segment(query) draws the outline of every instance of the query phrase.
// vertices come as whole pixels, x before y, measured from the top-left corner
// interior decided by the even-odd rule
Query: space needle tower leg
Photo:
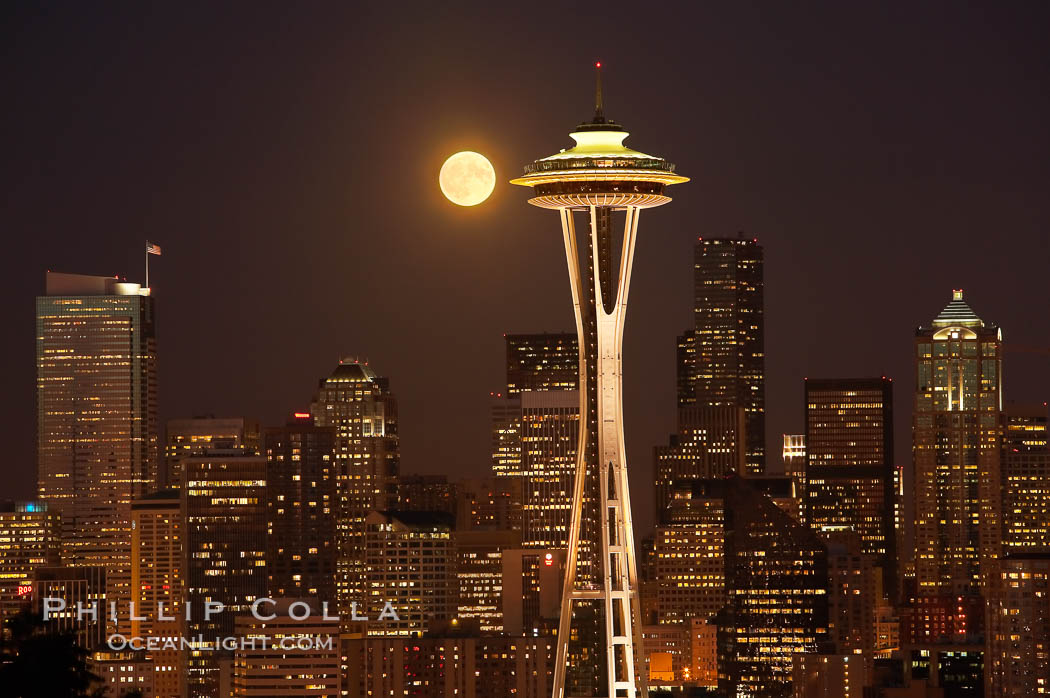
[[[574,602],[586,600],[600,605],[605,661],[605,686],[608,698],[646,696],[639,589],[624,446],[622,411],[622,340],[640,207],[626,206],[618,274],[612,278],[610,212],[608,208],[591,205],[587,210],[590,220],[588,274],[582,273],[572,208],[560,211],[580,348],[580,372],[581,418],[565,583],[562,596],[553,690],[553,698],[566,698],[566,681]],[[587,541],[599,547],[591,556],[595,564],[591,583],[581,584],[578,572],[585,512],[594,516],[600,541]],[[596,382],[595,425],[589,423],[592,406],[588,382],[592,367]],[[588,454],[596,453],[596,467],[588,468]],[[597,492],[597,502],[587,502],[588,492]],[[592,435],[597,437],[596,449],[589,448]],[[593,323],[595,332],[591,336],[586,328]]]

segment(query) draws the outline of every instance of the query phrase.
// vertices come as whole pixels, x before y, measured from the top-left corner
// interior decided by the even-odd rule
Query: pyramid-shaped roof
[[[933,321],[933,327],[945,327],[954,325],[976,327],[983,327],[984,323],[968,305],[963,299],[963,290],[953,290],[953,297],[949,303]]]

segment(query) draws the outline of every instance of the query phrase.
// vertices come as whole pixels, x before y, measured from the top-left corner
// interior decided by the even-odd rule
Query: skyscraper
[[[805,379],[806,449],[806,521],[816,531],[848,528],[860,535],[861,553],[877,557],[876,563],[882,568],[886,590],[895,589],[897,553],[894,520],[894,484],[892,394],[892,381],[884,377],[872,379]]]
[[[989,698],[1011,698],[1015,696],[1038,696],[1050,693],[1050,590],[1050,551],[1009,554],[1002,560],[1001,567],[990,584],[989,641]]]
[[[165,486],[177,489],[181,487],[182,471],[182,462],[185,458],[201,456],[216,450],[227,452],[239,451],[246,455],[256,455],[261,452],[262,444],[260,424],[257,420],[244,417],[217,418],[213,416],[172,419],[166,423],[165,438],[165,453],[167,476]]]
[[[747,454],[746,458],[748,473],[761,474],[765,468],[765,393],[763,249],[757,239],[732,238],[699,238],[695,248],[694,267],[694,329],[678,339],[678,388],[680,405],[724,406],[731,405],[742,407],[746,413]]]
[[[267,548],[267,459],[262,456],[246,456],[235,453],[227,455],[217,453],[184,460],[184,480],[186,485],[181,491],[184,527],[183,568],[185,572],[186,600],[193,610],[186,632],[196,645],[189,651],[187,684],[190,698],[208,698],[218,694],[220,660],[229,658],[230,653],[214,646],[216,639],[232,636],[236,615],[247,613],[255,600],[267,596],[266,552]],[[209,618],[205,613],[205,601],[217,601],[225,606],[224,611]]]
[[[719,687],[728,689],[731,695],[777,696],[791,679],[793,655],[800,653],[830,652],[832,643],[828,632],[827,551],[825,543],[808,527],[798,522],[740,477],[734,476],[713,484],[711,494],[722,494],[725,516],[725,561],[727,606],[715,619],[719,629]]]
[[[328,378],[321,380],[310,411],[317,426],[335,427],[336,519],[338,546],[336,589],[340,618],[350,618],[350,603],[363,597],[365,519],[370,511],[385,509],[396,500],[396,481],[399,471],[399,445],[397,427],[397,401],[390,388],[388,379],[377,375],[367,364],[353,359],[343,359]]]
[[[529,391],[519,395],[522,406],[522,543],[523,547],[567,548],[573,503],[573,487],[576,475],[576,458],[580,428],[578,391]]]
[[[134,500],[132,504],[133,529],[132,542],[132,599],[135,603],[135,615],[143,620],[132,620],[131,631],[133,637],[158,637],[157,648],[148,652],[148,660],[152,667],[152,693],[158,698],[166,698],[183,695],[186,672],[186,654],[180,647],[163,647],[164,640],[182,638],[184,625],[184,575],[182,510],[179,489],[165,489]]]
[[[457,558],[458,600],[457,616],[460,620],[475,619],[481,633],[500,633],[504,630],[502,609],[503,585],[503,551],[520,548],[520,532],[508,530],[456,530],[455,545]]]
[[[654,451],[655,465],[654,469],[657,518],[662,518],[676,488],[691,481],[723,477],[734,473],[746,474],[746,413],[742,407],[729,405],[713,407],[694,405],[678,408],[678,433],[672,436],[668,445],[656,447]]]
[[[454,516],[444,512],[430,512],[372,511],[366,517],[366,572],[367,594],[358,606],[357,613],[370,618],[367,629],[370,636],[421,636],[433,621],[451,620],[456,614],[458,585],[456,574],[457,563],[454,536]],[[397,618],[383,618],[382,611],[387,602],[394,608]]]
[[[670,202],[666,187],[687,181],[667,161],[625,147],[626,129],[604,117],[599,71],[594,119],[579,125],[571,135],[577,145],[526,166],[524,175],[511,183],[533,188],[532,205],[559,211],[572,291],[580,353],[580,436],[566,578],[554,678],[554,697],[599,690],[611,698],[617,695],[637,696],[646,692],[642,650],[639,587],[623,441],[622,406],[622,342],[634,249],[641,210]],[[614,263],[613,211],[625,213],[619,264]],[[576,212],[585,212],[589,230],[578,239],[575,226]],[[570,650],[575,617],[578,643],[578,650]],[[595,540],[594,554],[580,543]],[[582,619],[581,612],[598,622]]]
[[[579,381],[579,353],[577,336],[572,333],[542,333],[538,334],[505,334],[506,349],[507,395],[512,396],[528,391],[577,390]]]
[[[1048,441],[1048,417],[1046,405],[1025,405],[1007,404],[1003,412],[1002,480],[1003,504],[1003,554],[1025,552],[1050,551],[1050,445]]]
[[[267,519],[268,530],[266,559],[268,580],[268,592],[271,597],[312,598],[329,603],[334,615],[336,607],[335,582],[337,544],[336,538],[335,428],[315,426],[309,417],[296,417],[283,427],[268,428],[265,432]]]
[[[726,602],[724,502],[721,491],[709,491],[705,481],[696,480],[679,484],[662,515],[654,536],[652,563],[652,583],[656,598],[657,623],[689,626],[694,618],[705,621],[720,611]]]
[[[158,466],[156,348],[153,299],[148,288],[114,278],[47,272],[46,293],[36,299],[36,341],[38,444],[38,496],[52,511],[61,515],[64,563],[106,567],[107,599],[125,609],[130,598],[131,500],[154,490]]]
[[[0,502],[0,642],[7,633],[6,620],[31,602],[35,569],[42,567],[54,567],[60,564],[60,523],[58,514],[49,511],[45,502]]]
[[[929,326],[918,327],[915,340],[916,384],[913,425],[915,472],[915,563],[919,594],[944,594],[955,596],[980,593],[1001,552],[1000,431],[1002,398],[1001,355],[1002,334],[1000,328],[979,318],[963,299],[963,291],[955,290],[950,302]]]

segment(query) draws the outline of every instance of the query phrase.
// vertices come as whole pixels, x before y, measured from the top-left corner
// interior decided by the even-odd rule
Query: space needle
[[[594,119],[579,125],[570,135],[577,145],[526,166],[524,175],[510,183],[533,188],[532,205],[559,211],[579,339],[580,424],[571,519],[554,670],[553,698],[566,698],[568,669],[575,671],[574,690],[611,697],[646,697],[639,586],[624,447],[622,385],[622,343],[633,258],[641,210],[669,203],[665,187],[687,181],[668,161],[624,147],[629,132],[604,116],[600,63],[596,63],[597,81]],[[617,225],[622,211],[622,237],[614,247],[614,213]],[[578,233],[576,224],[582,212],[585,223]],[[618,252],[618,270],[613,265],[613,256]]]

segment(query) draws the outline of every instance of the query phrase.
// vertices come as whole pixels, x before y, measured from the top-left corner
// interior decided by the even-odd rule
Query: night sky
[[[1048,3],[697,3],[458,3],[244,3],[5,3],[2,20],[2,229],[6,245],[0,371],[4,393],[0,497],[29,498],[35,489],[34,296],[42,292],[45,270],[120,275],[141,282],[146,237],[164,247],[150,267],[158,307],[161,419],[205,414],[256,416],[271,425],[308,406],[315,387],[342,356],[358,355],[391,381],[400,403],[402,472],[485,475],[489,467],[488,393],[503,386],[504,332],[570,331],[574,323],[556,214],[526,206],[527,191],[506,183],[524,164],[572,145],[566,133],[593,112],[593,60],[603,60],[607,114],[633,132],[626,145],[673,161],[692,182],[672,188],[673,204],[642,214],[625,345],[627,440],[639,522],[652,521],[651,452],[674,428],[674,338],[692,324],[692,247],[696,236],[748,234],[765,244],[768,449],[779,468],[780,434],[802,430],[802,377],[896,377],[897,458],[909,466],[913,328],[936,315],[959,286],[978,315],[1002,325],[1008,346],[1050,348],[1047,305],[1050,216],[1050,56]],[[436,176],[445,157],[464,148],[490,157],[499,181],[490,201],[474,209],[457,208],[441,197]],[[1050,352],[1009,352],[1004,369],[1006,398],[1041,402],[1050,396]]]

